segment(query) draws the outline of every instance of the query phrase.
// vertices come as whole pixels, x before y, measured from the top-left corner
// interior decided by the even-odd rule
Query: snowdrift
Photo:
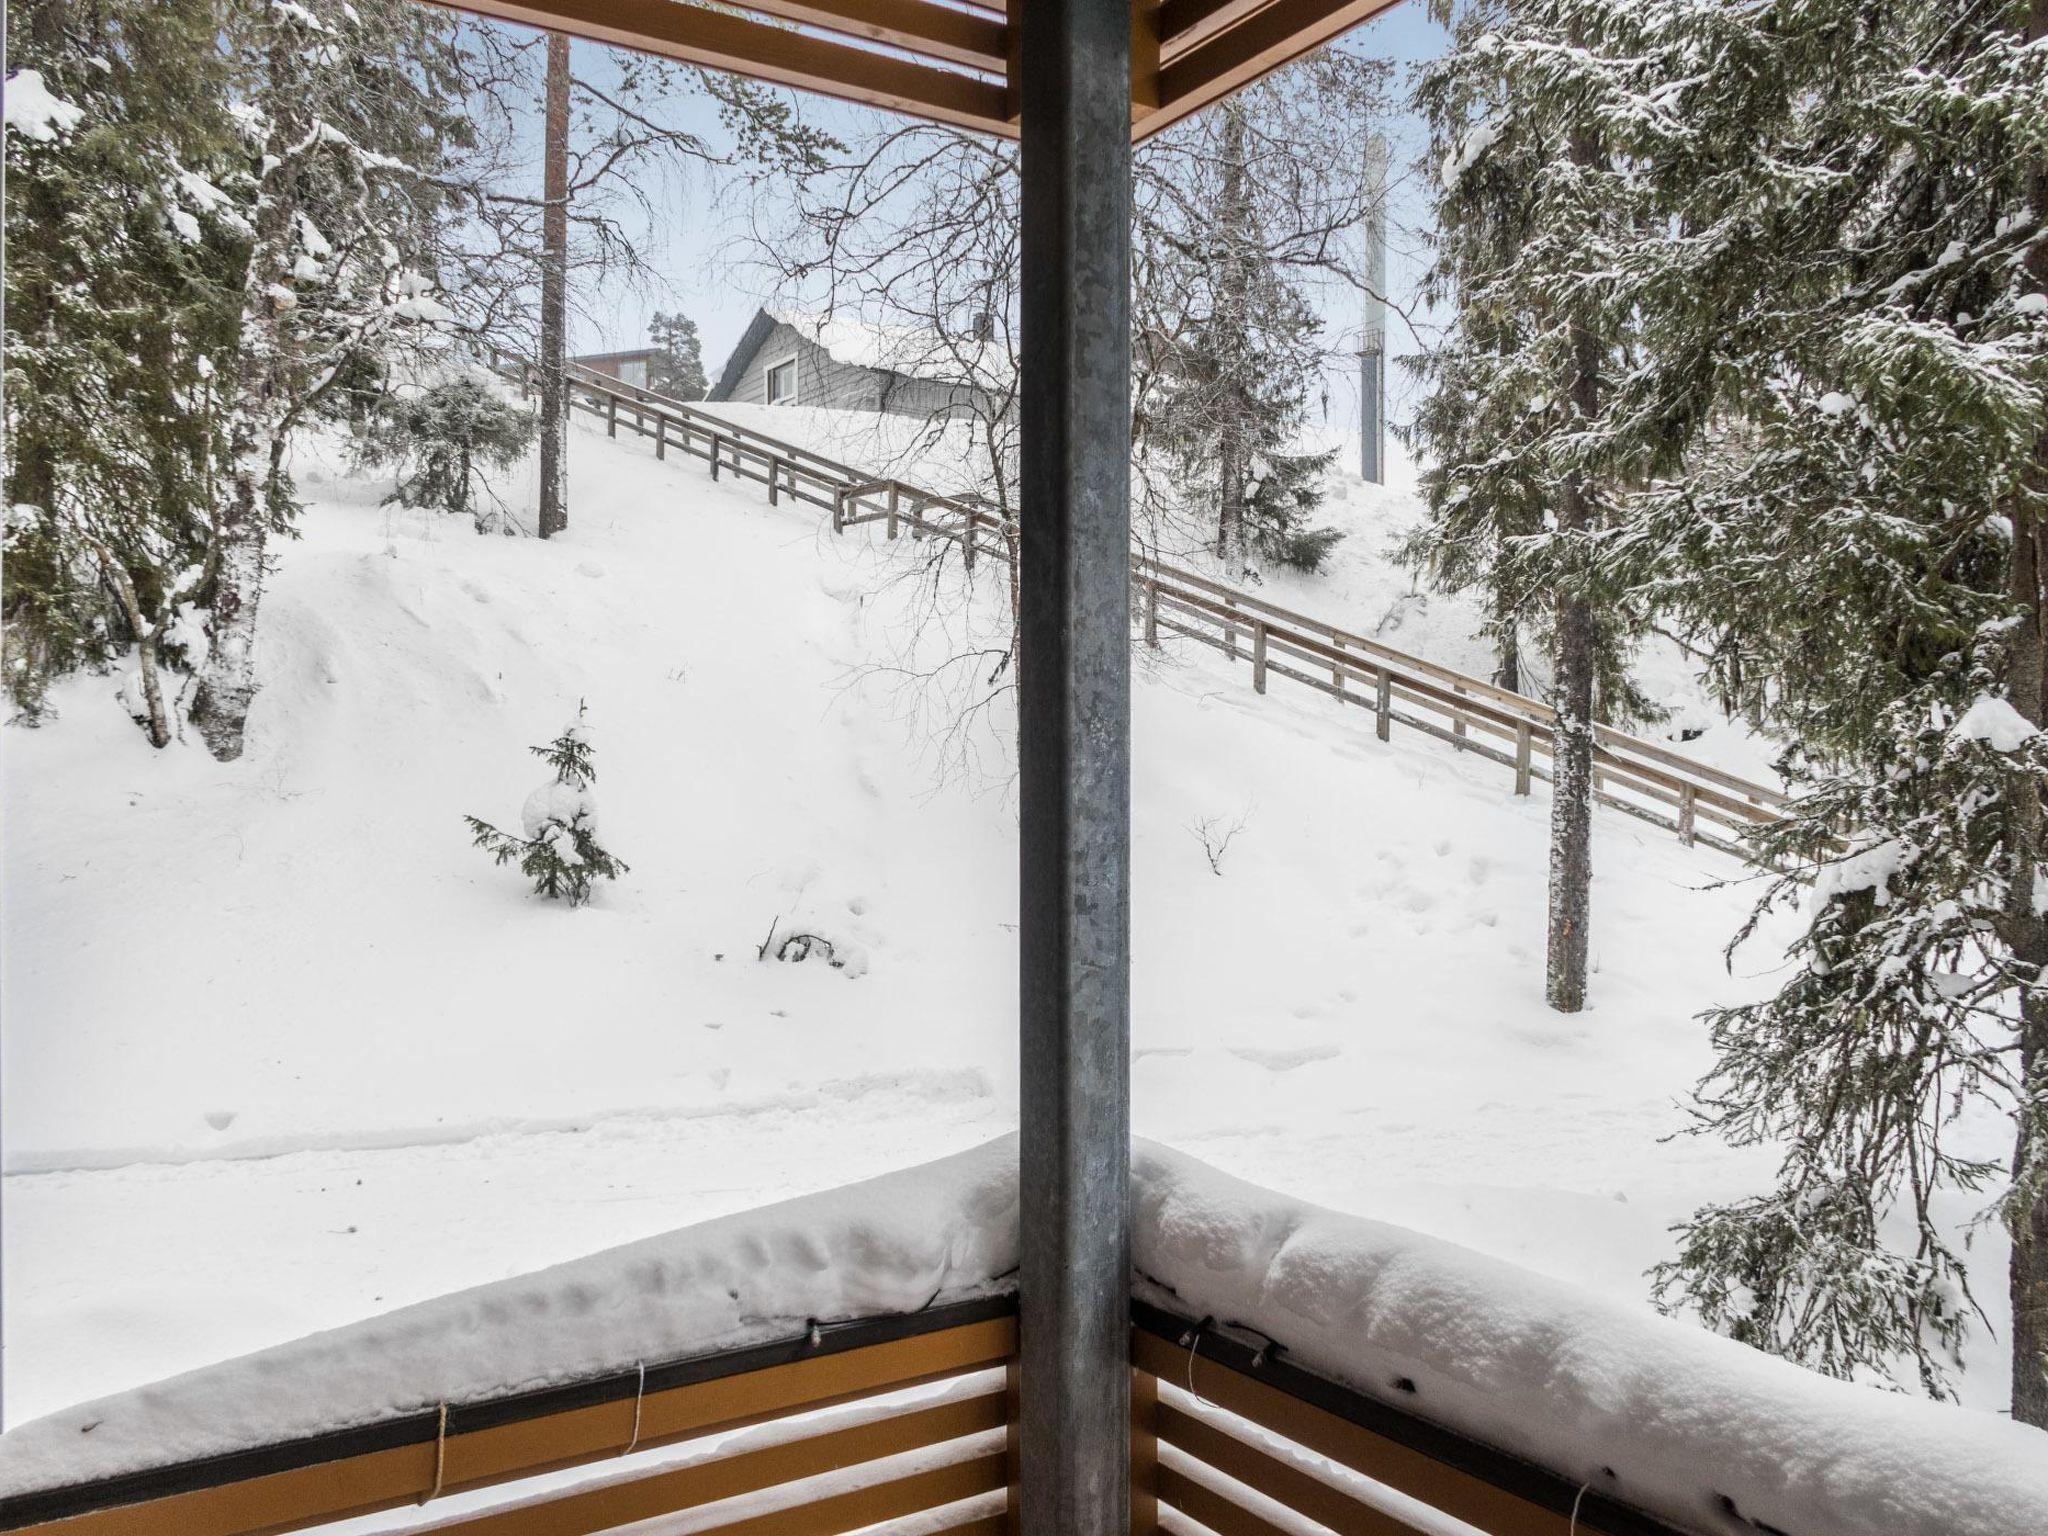
[[[1330,1212],[1234,1179],[1173,1150],[1140,1141],[1134,1150],[1134,1285],[1149,1301],[1268,1333],[1297,1363],[1700,1531],[1782,1530],[1796,1536],[2034,1536],[2048,1507],[2048,1435],[1986,1416],[1830,1381],[1726,1341],[1399,1227]],[[1006,1137],[931,1164],[676,1231],[535,1273],[458,1293],[50,1416],[0,1436],[0,1497],[84,1482],[630,1368],[794,1335],[810,1322],[905,1311],[1002,1292],[1018,1262],[1015,1139]]]

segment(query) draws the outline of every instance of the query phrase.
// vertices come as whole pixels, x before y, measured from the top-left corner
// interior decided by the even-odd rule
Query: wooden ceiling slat
[[[640,51],[980,131],[1013,136],[1017,130],[1005,117],[1005,86],[932,63],[927,64],[740,15],[674,0],[431,0],[450,8]],[[843,9],[905,14],[901,5],[846,0]],[[839,5],[840,0],[791,0],[816,10]]]
[[[1137,127],[1139,137],[1148,136],[1226,96],[1392,7],[1399,0],[1272,0],[1161,67],[1161,106]]]
[[[1164,0],[1159,9],[1161,57],[1170,61],[1259,9],[1268,0]]]
[[[758,13],[834,31],[1002,76],[1008,65],[1006,24],[981,12],[957,9],[925,0],[733,0],[740,7]]]

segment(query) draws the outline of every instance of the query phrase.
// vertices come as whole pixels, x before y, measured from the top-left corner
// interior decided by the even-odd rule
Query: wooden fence
[[[831,1536],[917,1515],[926,1536],[1003,1536],[1014,1528],[1017,1388],[1015,1298],[998,1297],[911,1314],[814,1327],[784,1342],[679,1361],[85,1484],[0,1499],[0,1529],[44,1536],[273,1536],[418,1504],[425,1529],[464,1536],[590,1536],[636,1522],[694,1511],[702,1536]],[[1492,1536],[1686,1536],[1683,1532],[1610,1496],[1292,1365],[1275,1346],[1134,1302],[1132,1339],[1132,1530],[1154,1536],[1168,1508],[1222,1536],[1289,1536],[1288,1516],[1305,1516],[1340,1536],[1415,1536],[1453,1516]],[[764,1430],[680,1462],[651,1452],[746,1427]],[[435,1501],[494,1486],[505,1496],[434,1519]],[[612,1460],[618,1474],[570,1483],[552,1474]],[[823,1408],[866,1402],[860,1414],[806,1419]],[[950,1384],[951,1392],[911,1394],[906,1389]]]
[[[1556,716],[1549,705],[1274,603],[1242,589],[1136,551],[1133,558],[1133,618],[1149,647],[1176,636],[1248,665],[1252,687],[1263,695],[1275,677],[1369,712],[1382,741],[1398,723],[1509,769],[1517,795],[1528,795],[1535,781],[1549,782]],[[891,539],[904,532],[956,543],[969,570],[984,556],[1013,563],[1017,529],[987,504],[880,477],[724,419],[712,412],[572,365],[571,405],[605,421],[608,433],[651,439],[658,459],[675,452],[706,462],[713,480],[726,476],[763,484],[771,504],[786,498],[830,511],[834,531],[880,522]],[[1695,842],[1743,857],[1742,834],[1752,826],[1777,819],[1787,799],[1779,791],[1702,764],[1669,747],[1602,726],[1595,733],[1595,795],[1601,803]],[[532,364],[502,352],[493,361],[502,374],[532,388]]]

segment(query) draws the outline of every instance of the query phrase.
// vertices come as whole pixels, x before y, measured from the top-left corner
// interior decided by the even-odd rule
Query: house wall
[[[969,386],[905,377],[834,360],[823,348],[786,323],[778,320],[743,370],[729,398],[739,402],[766,403],[766,374],[770,368],[794,355],[798,363],[796,405],[891,413],[928,419],[972,398],[974,392]]]

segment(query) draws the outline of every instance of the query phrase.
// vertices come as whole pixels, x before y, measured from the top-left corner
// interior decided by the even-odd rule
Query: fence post
[[[978,550],[979,513],[970,506],[964,513],[963,558],[964,567],[970,574],[975,568]]]
[[[1454,739],[1454,749],[1463,750],[1467,733],[1466,717],[1462,711],[1454,706],[1452,714],[1452,728]],[[1461,686],[1454,684],[1452,690],[1455,697],[1463,698],[1465,692]]]
[[[1515,795],[1526,796],[1531,793],[1532,768],[1532,732],[1530,724],[1526,720],[1518,722],[1516,730],[1515,777]]]
[[[1253,684],[1256,692],[1262,694],[1266,692],[1267,652],[1267,628],[1264,620],[1255,620],[1253,628],[1253,650],[1252,654]]]
[[[1690,782],[1681,785],[1678,821],[1678,834],[1682,844],[1689,847],[1694,845],[1696,838],[1696,787]]]
[[[1224,626],[1224,639],[1226,655],[1231,661],[1237,659],[1236,630],[1227,617]],[[1234,615],[1236,611],[1234,600],[1225,598],[1225,607],[1230,615]]]
[[[832,529],[835,535],[843,533],[845,519],[846,487],[842,485],[834,487],[834,501],[832,519]]]
[[[887,500],[886,525],[886,537],[892,541],[898,537],[899,486],[893,479],[889,485]]]
[[[658,461],[665,460],[666,438],[665,424],[667,419],[665,414],[657,414],[655,418],[655,446]]]
[[[1344,693],[1345,673],[1342,665],[1333,665],[1331,671],[1333,685],[1341,699]],[[1335,649],[1341,653],[1344,649],[1344,645],[1341,637],[1333,634],[1331,638]]]
[[[778,504],[780,483],[783,465],[781,458],[771,457],[769,462],[768,485],[768,499],[771,506]]]
[[[616,438],[618,410],[618,396],[607,393],[606,397],[608,409],[608,436]]]
[[[1147,645],[1156,650],[1159,646],[1159,587],[1157,579],[1153,577],[1146,580],[1145,627],[1145,640]]]
[[[1382,665],[1378,670],[1376,690],[1376,735],[1382,742],[1390,740],[1391,719],[1391,695],[1392,681],[1390,672]]]
[[[711,456],[710,461],[711,477],[714,482],[720,478],[720,463],[722,455],[723,440],[720,434],[714,432],[711,437]]]

